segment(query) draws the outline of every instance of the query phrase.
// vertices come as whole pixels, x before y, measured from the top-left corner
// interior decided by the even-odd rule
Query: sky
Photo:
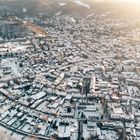
[[[100,2],[104,1],[115,2],[113,1],[117,2],[121,2],[125,3],[123,2],[128,3],[140,3],[140,0],[92,0],[95,1],[99,1]]]

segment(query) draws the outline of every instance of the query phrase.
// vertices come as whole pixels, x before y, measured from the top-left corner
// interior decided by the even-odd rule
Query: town
[[[140,140],[140,26],[137,25],[137,21],[129,22],[111,16],[109,12],[105,13],[97,13],[91,14],[86,17],[82,17],[57,14],[51,17],[45,16],[41,16],[23,19],[22,20],[15,17],[1,15],[0,20],[0,125],[7,129],[12,131],[11,136],[15,133],[22,135],[22,139],[26,139],[26,137],[30,137],[49,140],[53,139],[64,140]]]

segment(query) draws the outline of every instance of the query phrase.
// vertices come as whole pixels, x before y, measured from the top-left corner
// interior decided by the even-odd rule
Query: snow
[[[76,23],[76,21],[73,17],[71,18],[70,18],[73,23]]]
[[[18,140],[23,140],[23,139],[24,138],[24,140],[29,140],[28,139],[28,137],[25,138],[23,137],[25,137],[26,136],[20,135],[18,134],[10,130],[9,130],[2,126],[0,126],[1,137],[0,138],[3,139],[1,138],[5,139]]]
[[[18,65],[16,64],[17,60],[18,59],[12,58],[8,58],[6,59],[2,59],[2,63],[1,61],[2,67],[10,67],[12,71],[13,74],[17,76],[21,76],[20,72],[19,71]]]
[[[74,2],[81,6],[85,7],[89,9],[91,7],[87,4],[86,4],[79,0],[75,0]]]
[[[60,6],[64,6],[68,4],[66,3],[58,3]]]
[[[36,100],[41,98],[46,95],[46,93],[42,91],[42,92],[36,94],[31,97]]]
[[[92,13],[86,16],[89,17],[87,18],[91,17],[95,15],[95,13]]]
[[[54,14],[57,16],[61,15],[62,11],[61,11],[57,13]]]

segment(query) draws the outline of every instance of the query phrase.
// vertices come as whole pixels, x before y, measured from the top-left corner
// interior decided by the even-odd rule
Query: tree
[[[67,109],[68,114],[69,113],[71,112],[71,108],[69,106]]]
[[[74,102],[72,97],[70,100],[71,105],[73,102]]]
[[[94,136],[92,135],[87,139],[90,140],[94,140]]]

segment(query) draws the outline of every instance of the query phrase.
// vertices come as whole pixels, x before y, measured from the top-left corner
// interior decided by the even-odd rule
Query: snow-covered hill
[[[124,10],[130,11],[130,10],[140,11],[140,10],[134,10],[136,9],[140,8],[139,7],[135,5],[135,8],[131,8],[131,6],[130,4],[128,9],[128,5],[122,7],[122,3],[121,5],[114,4],[111,2],[108,1],[120,1],[118,0],[0,0],[0,6],[3,5],[9,6],[11,9],[15,9],[17,11],[18,15],[25,15],[23,14],[31,15],[35,16],[39,13],[45,13],[51,15],[49,16],[54,15],[59,14],[57,15],[63,14],[78,15],[82,16],[88,14],[86,15],[91,15],[89,14],[99,11],[97,12],[102,12],[110,10],[117,10],[118,15],[122,15],[124,12]],[[27,12],[25,12],[24,11],[25,8]],[[129,14],[132,14],[132,12],[129,12]]]
[[[83,2],[79,0],[74,0],[75,3],[83,7],[85,7],[89,9],[90,7],[90,5]]]

